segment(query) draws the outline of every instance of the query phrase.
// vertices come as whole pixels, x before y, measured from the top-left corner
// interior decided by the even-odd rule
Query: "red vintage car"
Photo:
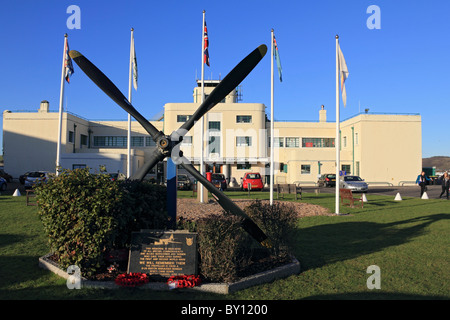
[[[260,190],[262,191],[264,187],[262,179],[260,174],[258,173],[245,173],[244,177],[243,178],[243,182],[241,188],[244,190],[248,190],[250,184],[251,191],[252,190]]]

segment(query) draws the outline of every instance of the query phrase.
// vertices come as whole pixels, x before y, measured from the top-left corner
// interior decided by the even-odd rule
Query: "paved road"
[[[385,195],[394,197],[398,192],[403,197],[420,197],[420,186],[399,186],[395,187],[381,186],[369,186],[369,191],[367,194],[368,197],[371,194]],[[13,182],[9,183],[7,189],[3,194],[8,195],[12,195],[18,187],[22,195],[26,195],[24,186],[15,180]],[[335,194],[335,188],[320,187],[312,186],[302,186],[304,192],[310,192],[331,193]],[[440,185],[428,185],[427,188],[427,194],[430,199],[437,199],[439,196],[442,190]],[[268,191],[267,187],[264,191]]]
[[[381,186],[369,186],[369,190],[367,195],[374,194],[391,196],[395,197],[398,192],[403,197],[420,197],[420,186],[399,186],[395,187]],[[439,196],[442,190],[440,185],[428,185],[427,188],[427,194],[430,199],[437,199]],[[335,193],[335,188],[329,188],[321,187],[323,188],[314,187],[310,187],[306,186],[308,187],[303,187],[304,192],[314,192],[317,190],[322,193]]]

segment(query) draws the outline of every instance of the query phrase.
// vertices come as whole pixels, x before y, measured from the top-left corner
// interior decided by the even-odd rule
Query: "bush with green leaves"
[[[35,190],[38,207],[38,213],[42,222],[52,250],[58,258],[61,267],[66,268],[71,265],[76,265],[81,268],[82,275],[89,278],[103,268],[105,263],[104,258],[105,252],[110,249],[128,247],[132,231],[137,231],[142,228],[153,228],[164,229],[167,224],[166,201],[166,192],[165,187],[142,182],[114,181],[106,174],[91,174],[88,169],[64,170],[60,175],[43,183],[36,185]]]
[[[199,269],[201,274],[206,280],[214,282],[231,282],[236,280],[242,275],[248,274],[249,270],[260,272],[276,263],[282,263],[289,261],[288,257],[289,253],[288,247],[297,218],[295,211],[291,205],[275,203],[271,205],[256,200],[244,210],[266,234],[270,240],[272,247],[267,249],[261,246],[242,229],[242,218],[230,214],[224,211],[221,215],[211,215],[197,221],[178,219],[178,228],[198,233],[199,261]],[[266,266],[256,266],[255,262],[259,259],[265,260]]]
[[[274,256],[288,255],[289,240],[291,239],[292,232],[295,228],[295,224],[297,220],[297,216],[293,206],[288,204],[280,204],[279,202],[275,202],[271,205],[268,203],[257,200],[243,210],[244,212],[255,221],[255,222],[263,231],[268,237],[272,245],[270,249]]]

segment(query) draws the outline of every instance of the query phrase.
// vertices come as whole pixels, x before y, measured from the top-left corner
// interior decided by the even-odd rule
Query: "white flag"
[[[138,86],[137,79],[138,81],[138,79],[137,60],[135,50],[134,40],[134,36],[133,34],[131,41],[132,41],[131,46],[131,50],[132,50],[131,54],[132,60],[133,80],[133,85],[136,91]]]
[[[342,97],[344,105],[345,107],[346,103],[346,101],[347,95],[346,97],[345,81],[348,77],[349,73],[347,67],[343,54],[340,48],[340,46],[338,46],[339,52],[338,51],[339,59],[339,73],[341,85]]]

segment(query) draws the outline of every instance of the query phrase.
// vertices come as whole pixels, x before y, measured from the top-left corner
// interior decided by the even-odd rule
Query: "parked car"
[[[192,183],[188,176],[185,174],[178,174],[177,177],[177,188],[181,190],[191,190],[192,188]]]
[[[263,190],[264,185],[263,184],[261,176],[259,173],[245,173],[242,184],[241,189],[246,190],[248,190],[248,186],[250,185],[251,190]]]
[[[319,187],[324,187],[322,186],[329,187],[334,187],[336,184],[336,175],[334,174],[322,174],[319,178],[317,183]]]
[[[367,192],[368,190],[368,184],[362,179],[358,176],[357,176],[347,175],[349,176],[344,176],[344,180],[340,180],[340,187],[345,189],[349,189],[353,192]]]
[[[126,180],[126,178],[125,174],[119,172],[117,173],[109,173],[107,174],[111,176],[111,180],[114,181],[118,180],[118,181],[122,180]]]
[[[7,183],[8,182],[11,182],[13,177],[4,171],[4,169],[0,169],[0,177],[5,179]]]
[[[7,187],[7,182],[4,178],[0,177],[0,191],[5,191]]]
[[[19,176],[19,181],[22,185],[24,184],[27,177],[30,173],[31,172],[27,172],[24,174]]]
[[[212,183],[218,188],[224,191],[225,190],[227,189],[227,182],[225,177],[224,174],[218,173],[213,173],[211,176]]]
[[[36,171],[34,172],[30,172],[27,177],[24,183],[25,189],[29,189],[33,187],[36,183],[41,182],[47,182],[50,177],[49,172],[45,171]]]

